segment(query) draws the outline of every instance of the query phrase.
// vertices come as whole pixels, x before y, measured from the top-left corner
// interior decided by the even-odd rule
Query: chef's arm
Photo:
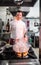
[[[24,38],[25,42],[28,42],[28,37],[27,35],[28,31],[27,33],[27,28],[25,24],[24,26]]]
[[[24,33],[24,38],[27,37],[27,32]]]
[[[27,37],[27,28],[25,24],[24,25],[24,32],[23,30],[24,34],[24,38]]]
[[[12,25],[10,23],[10,30],[9,30],[11,34],[12,29]]]
[[[24,41],[27,42],[28,42],[28,38],[27,33],[26,31],[24,34]]]
[[[12,27],[10,27],[10,33],[12,31]]]

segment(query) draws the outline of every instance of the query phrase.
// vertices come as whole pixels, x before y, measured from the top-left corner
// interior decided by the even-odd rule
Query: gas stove
[[[19,58],[13,54],[16,54],[13,52],[11,46],[10,48],[6,48],[2,54],[1,56],[0,54],[0,58],[1,62],[0,60],[1,65],[40,65],[39,61],[36,56],[32,48],[31,46],[29,50],[29,55],[28,53],[27,57],[23,58],[24,57],[20,58]]]
[[[16,59],[37,59],[37,58],[32,48],[33,47],[30,47],[28,55],[26,57],[18,58],[15,53],[12,49],[12,47],[8,48],[5,48],[4,52],[0,54],[0,60],[5,60]]]

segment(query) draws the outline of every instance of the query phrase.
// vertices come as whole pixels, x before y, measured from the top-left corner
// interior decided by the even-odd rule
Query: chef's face
[[[22,12],[17,12],[16,16],[17,16],[18,19],[22,19]]]

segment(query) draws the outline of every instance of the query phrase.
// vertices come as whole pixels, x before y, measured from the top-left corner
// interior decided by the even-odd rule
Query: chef
[[[27,29],[25,24],[22,20],[22,15],[23,15],[22,11],[17,11],[16,15],[13,20],[13,21],[10,22],[10,28],[11,36],[10,34],[11,41],[10,39],[10,44],[13,44],[13,51],[15,51],[18,57],[20,57],[24,56],[25,57],[28,53],[29,48],[28,48],[27,44],[28,38],[26,32],[27,34]]]

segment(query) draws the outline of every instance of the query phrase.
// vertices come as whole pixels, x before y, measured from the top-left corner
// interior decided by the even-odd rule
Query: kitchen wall
[[[8,17],[9,19],[13,17],[10,12],[10,15],[5,14],[7,13],[6,10],[8,7],[0,7],[0,17],[2,20],[2,22],[3,20],[6,25]]]
[[[9,7],[0,7],[0,17],[4,22],[6,26],[7,21],[8,17],[10,20],[13,19],[13,17],[11,13],[9,14],[11,15],[6,15],[6,9]],[[34,7],[32,7],[29,13],[26,17],[39,17],[39,0],[38,0],[36,4],[35,3]],[[29,20],[30,24],[29,29],[35,31],[33,32],[37,32],[38,31],[38,27],[34,27],[34,22],[38,22],[39,24],[39,19],[34,20],[36,19],[23,19],[23,20],[26,24],[27,26],[27,20]],[[37,36],[38,35],[39,37],[39,32],[35,34]],[[36,10],[37,8],[37,12]]]
[[[6,7],[0,7],[0,17],[2,20],[2,22],[3,20],[5,24],[6,22]]]
[[[35,36],[39,36],[39,28],[38,30],[39,26],[36,26],[35,28],[34,24],[35,22],[38,23],[41,21],[38,19],[23,19],[23,20],[27,26],[27,21],[29,21],[29,29],[33,31],[34,33],[35,31]],[[37,32],[37,33],[36,34],[36,32]]]
[[[4,23],[3,29],[5,29],[6,23],[7,23],[7,19],[10,19],[12,16],[10,12],[10,15],[7,15],[7,10],[5,10],[9,7],[0,7],[0,20],[1,18]]]

